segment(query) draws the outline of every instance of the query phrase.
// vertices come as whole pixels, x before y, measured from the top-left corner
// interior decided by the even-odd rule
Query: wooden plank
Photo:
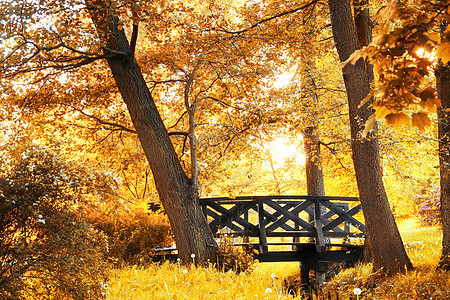
[[[308,208],[312,203],[313,202],[308,200],[308,201],[299,202],[299,204],[295,205],[293,209],[288,211],[295,216],[295,218],[303,221],[308,224],[309,224],[298,216],[298,214]],[[298,225],[298,230],[301,227],[307,229],[303,226],[301,226],[301,222],[296,222],[284,214],[284,216],[269,226],[268,225],[267,230],[271,231],[275,230],[280,227],[282,227],[283,228],[281,224],[285,224],[287,220],[292,220],[297,227]],[[291,228],[287,231],[291,230],[295,230],[295,228]],[[310,226],[312,226],[311,223]]]
[[[345,250],[341,250],[322,252],[304,251],[278,251],[274,252],[260,253],[254,257],[261,262],[270,262],[293,261],[309,262],[320,261],[342,261],[355,262],[359,260],[361,256],[362,250],[361,248],[357,249]]]
[[[272,262],[295,261],[309,262],[320,261],[326,261],[330,262],[335,261],[342,261],[355,262],[359,260],[361,256],[362,249],[356,248],[351,250],[342,250],[330,251],[322,253],[312,252],[279,251],[262,253],[255,255],[255,259],[257,259],[261,262]],[[153,254],[152,257],[152,261],[157,262],[168,260],[171,261],[176,262],[178,258],[178,254]]]
[[[296,215],[280,206],[279,204],[273,201],[267,201],[266,204],[271,207],[278,211],[279,211],[285,215],[285,217],[307,230],[312,231],[314,230],[314,227],[309,224],[300,218]]]
[[[213,233],[213,234],[217,234],[218,229],[223,229],[226,227],[234,231],[245,231],[245,225],[241,228],[234,224],[230,223],[227,222],[227,219],[223,219],[223,218],[227,218],[227,215],[221,214],[223,215],[220,215],[215,212],[211,210],[208,210],[209,215],[215,219],[209,223],[209,225]]]
[[[269,237],[315,237],[317,236],[315,231],[266,231],[266,236]],[[324,238],[343,238],[347,237],[352,238],[361,238],[366,237],[364,233],[357,232],[353,233],[352,232],[348,233],[344,232],[337,232],[323,231],[323,234]]]
[[[322,223],[323,226],[329,223],[330,223],[330,221],[327,216],[331,215],[332,216],[337,214],[331,211],[328,211],[325,215],[321,215],[320,219]],[[314,227],[314,209],[310,207],[309,207],[304,210],[305,211],[311,216],[312,216],[313,222],[312,220],[309,224],[313,225]],[[337,227],[336,232],[343,232],[345,231]]]
[[[241,205],[235,206],[229,210],[216,203],[209,203],[208,205],[215,210],[223,214],[222,215],[214,214],[216,220],[209,223],[214,226],[214,228],[218,226],[227,227],[231,228],[232,227],[236,230],[241,230],[237,226],[232,224],[233,221],[239,224],[245,228],[243,229],[257,229],[256,225],[252,224],[239,216],[245,211],[256,208],[254,203],[248,203]],[[210,215],[213,213],[209,210],[208,213]]]
[[[207,202],[213,202],[217,203],[221,202],[224,204],[233,204],[237,202],[250,201],[256,202],[260,200],[281,200],[280,203],[282,203],[282,200],[308,200],[315,201],[313,200],[326,201],[359,201],[359,197],[352,197],[330,196],[320,196],[298,195],[277,195],[273,196],[238,196],[233,198],[225,197],[219,197],[203,198],[199,199],[200,203]]]
[[[336,207],[330,202],[325,202],[321,203],[331,210],[335,212],[335,213],[340,216],[335,220],[328,224],[327,225],[330,229],[337,226],[338,225],[334,225],[339,221],[335,221],[337,220],[341,221],[337,224],[339,224],[345,221],[363,232],[365,232],[365,225],[353,217],[353,215],[357,213],[362,209],[361,204],[359,204],[354,207],[348,211],[346,212],[341,210],[337,207]],[[331,225],[329,224],[334,223]]]
[[[270,213],[266,209],[264,214],[266,219],[266,230],[274,230],[280,227],[281,228],[287,231],[296,230],[285,222],[280,222],[280,221],[279,217],[283,215],[281,211],[275,211],[274,213]],[[295,206],[291,203],[285,205],[286,209],[288,209]],[[274,223],[277,223],[277,226],[274,227]],[[268,226],[267,225],[272,222],[273,223]]]

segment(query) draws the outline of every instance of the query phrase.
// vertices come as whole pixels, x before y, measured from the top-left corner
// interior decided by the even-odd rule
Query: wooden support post
[[[302,297],[302,299],[311,300],[312,300],[312,291],[310,283],[310,275],[309,277],[310,269],[310,264],[305,262],[300,262],[300,293]]]
[[[264,216],[264,201],[262,200],[258,200],[258,213],[259,239],[260,253],[267,253],[268,251],[267,237],[266,232]]]
[[[244,215],[244,219],[247,223],[248,221],[249,211],[247,210],[245,210]],[[249,242],[249,237],[247,233],[243,238],[243,242],[248,244]]]
[[[315,276],[314,283],[315,284],[313,284],[316,289],[321,287],[325,281],[326,279],[326,273],[328,269],[328,263],[325,261],[318,261],[314,263]]]

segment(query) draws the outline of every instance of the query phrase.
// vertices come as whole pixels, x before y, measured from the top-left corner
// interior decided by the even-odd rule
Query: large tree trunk
[[[379,154],[378,140],[375,132],[364,139],[361,135],[365,122],[372,113],[368,103],[360,108],[359,104],[368,94],[370,90],[369,80],[370,72],[361,58],[355,65],[347,64],[343,70],[343,75],[348,97],[353,160],[359,194],[363,209],[373,262],[373,266],[375,270],[383,268],[383,272],[390,274],[405,271],[405,268],[412,268],[412,265],[406,253],[387,198],[383,184]],[[350,0],[329,0],[332,28],[335,43],[341,61],[346,61],[353,52],[360,48],[357,31],[352,16]]]
[[[439,267],[445,270],[450,270],[450,68],[449,64],[444,66],[441,62],[436,69],[435,73],[436,77],[436,84],[439,100],[440,98],[442,106],[438,111],[439,156],[440,166],[440,190],[441,214],[443,235],[442,244],[442,254]]]
[[[166,129],[134,56],[133,49],[135,45],[132,36],[131,47],[122,28],[118,25],[118,19],[114,14],[114,7],[110,6],[113,1],[86,0],[86,3],[101,40],[105,46],[105,53],[110,55],[107,60],[122,97],[126,104],[154,177],[157,190],[161,201],[169,218],[176,242],[179,255],[183,262],[187,264],[192,261],[191,254],[195,254],[196,263],[208,260],[215,261],[217,245],[198,204],[198,197],[190,179],[186,175],[181,166]],[[137,25],[135,25],[133,35],[137,34]]]

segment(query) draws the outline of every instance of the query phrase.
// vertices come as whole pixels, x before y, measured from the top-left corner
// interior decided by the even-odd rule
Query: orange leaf
[[[447,43],[443,43],[437,46],[436,53],[436,55],[441,57],[443,64],[445,64],[449,62],[450,60],[450,44],[448,41]]]
[[[389,114],[385,116],[386,123],[389,125],[394,125],[397,130],[399,130],[401,129],[401,125],[405,125],[410,126],[411,124],[411,119],[408,115],[403,112],[398,112],[400,113]]]
[[[416,113],[412,114],[412,125],[418,127],[420,131],[424,131],[425,127],[425,126],[429,126],[431,125],[431,121],[429,118],[427,113],[423,112],[418,112],[420,113]]]

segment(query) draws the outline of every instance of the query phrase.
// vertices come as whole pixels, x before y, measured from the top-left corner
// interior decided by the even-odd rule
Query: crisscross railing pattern
[[[217,235],[219,229],[226,229],[229,234],[246,237],[258,237],[260,250],[263,254],[268,251],[267,237],[308,237],[315,238],[316,247],[318,252],[326,252],[327,242],[330,238],[341,238],[364,237],[365,225],[355,217],[362,209],[359,199],[354,197],[304,196],[242,196],[234,198],[223,197],[217,198],[206,198],[200,199],[200,204],[214,234]]]

